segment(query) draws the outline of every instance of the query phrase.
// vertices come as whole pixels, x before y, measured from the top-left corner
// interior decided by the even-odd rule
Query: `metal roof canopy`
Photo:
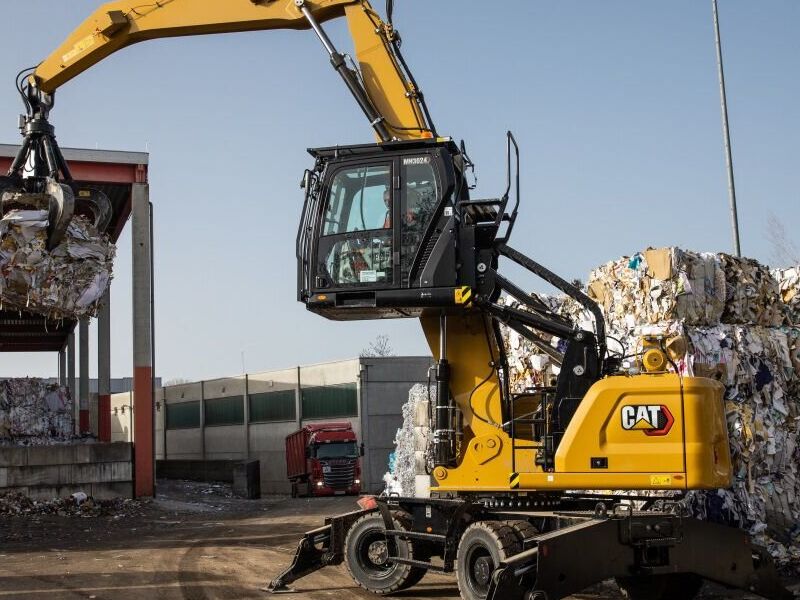
[[[99,189],[109,197],[113,211],[112,219],[107,230],[113,242],[117,242],[130,215],[132,183],[147,183],[148,153],[70,148],[61,148],[76,182]],[[70,320],[59,321],[49,320],[40,315],[17,311],[0,311],[0,352],[18,352],[59,351],[65,347],[69,334],[75,329],[76,321]],[[0,173],[6,173],[19,149],[18,145],[0,144]]]

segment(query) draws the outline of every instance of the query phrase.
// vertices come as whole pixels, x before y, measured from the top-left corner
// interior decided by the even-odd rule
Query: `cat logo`
[[[670,430],[674,422],[674,417],[665,405],[627,405],[622,407],[621,414],[623,430],[638,430],[642,431],[649,436],[665,436]]]

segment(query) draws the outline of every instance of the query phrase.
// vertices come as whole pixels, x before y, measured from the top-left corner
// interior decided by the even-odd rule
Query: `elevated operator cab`
[[[310,310],[335,320],[411,317],[420,316],[424,308],[456,307],[468,304],[476,281],[477,256],[472,233],[465,236],[469,201],[464,175],[464,156],[449,138],[314,149],[309,151],[316,160],[314,169],[306,172],[304,183],[306,197],[297,240],[298,276],[298,297]],[[485,212],[491,224],[502,211],[499,201],[488,201],[498,206]]]

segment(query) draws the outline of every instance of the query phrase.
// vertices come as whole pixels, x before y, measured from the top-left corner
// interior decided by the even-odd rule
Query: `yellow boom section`
[[[413,85],[404,74],[392,49],[391,41],[395,34],[390,25],[385,24],[366,0],[318,0],[299,2],[292,0],[120,0],[102,5],[79,26],[71,34],[59,47],[36,68],[33,78],[41,92],[52,93],[65,83],[120,49],[142,41],[170,37],[278,29],[308,29],[312,26],[301,10],[302,4],[318,23],[346,16],[354,43],[356,58],[366,94],[392,136],[397,139],[413,139],[431,136]]]

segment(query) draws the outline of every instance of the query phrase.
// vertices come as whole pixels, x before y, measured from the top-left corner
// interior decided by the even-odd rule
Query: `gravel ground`
[[[56,513],[0,517],[0,599],[41,600],[93,599],[102,600],[181,600],[263,599],[269,596],[259,589],[288,564],[302,532],[320,525],[324,516],[353,510],[354,498],[287,499],[282,496],[249,501],[233,498],[228,486],[160,480],[156,501],[124,505],[118,512],[60,514]],[[294,584],[295,593],[285,597],[317,599],[337,597],[376,598],[355,585],[343,567],[326,568]],[[399,596],[424,600],[458,598],[454,577],[430,574],[417,586]],[[606,585],[574,598],[598,600],[616,600],[621,598],[614,585]],[[714,590],[704,594],[704,598],[748,598]]]

